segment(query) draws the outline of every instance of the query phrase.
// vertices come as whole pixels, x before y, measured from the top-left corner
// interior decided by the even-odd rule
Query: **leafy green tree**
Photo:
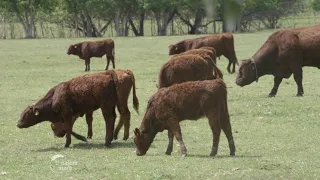
[[[147,10],[151,11],[155,18],[157,23],[157,29],[158,35],[166,35],[167,33],[167,29],[168,25],[173,19],[177,12],[177,8],[179,3],[178,0],[145,0]]]
[[[189,34],[194,34],[199,33],[198,29],[202,23],[202,21],[205,16],[205,5],[203,1],[187,0],[181,0],[179,4],[177,14],[181,21],[186,24],[189,28]]]
[[[312,0],[311,3],[311,5],[312,9],[316,11],[320,11],[320,0]]]
[[[1,0],[0,3],[0,10],[4,12],[6,12],[13,13],[17,18],[22,25],[25,33],[25,38],[34,38],[37,36],[36,33],[36,24],[38,16],[40,12],[47,13],[47,14],[52,12],[53,11],[57,1],[55,0]]]

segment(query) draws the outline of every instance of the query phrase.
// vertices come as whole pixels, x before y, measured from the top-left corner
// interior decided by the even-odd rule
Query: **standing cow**
[[[204,116],[208,117],[213,136],[213,144],[210,156],[215,156],[217,153],[221,130],[223,130],[229,142],[230,153],[231,157],[235,155],[235,148],[229,116],[227,102],[227,91],[225,83],[220,79],[215,80],[192,81],[174,85],[167,88],[161,88],[149,99],[146,112],[139,128],[135,129],[134,141],[137,147],[136,154],[140,156],[145,155],[158,132],[162,132],[164,130],[168,130],[168,135],[169,141],[166,154],[170,155],[173,148],[173,137],[175,137],[179,143],[182,156],[187,155],[187,150],[183,141],[179,122],[187,119],[192,120],[196,120]]]
[[[222,74],[220,70],[216,66],[212,67],[212,59],[208,56],[201,57],[200,55],[194,54],[187,55],[183,55],[175,56],[162,66],[159,73],[158,82],[158,88],[167,87],[176,84],[189,81],[193,81],[211,79],[221,78]],[[215,74],[216,76],[213,75],[213,71],[218,73]],[[209,62],[211,61],[211,64],[207,63]]]
[[[120,115],[120,119],[116,128],[114,132],[114,139],[117,139],[118,135],[119,132],[123,125],[124,125],[124,135],[123,140],[127,140],[129,136],[130,122],[131,113],[130,112],[128,106],[128,98],[130,94],[131,89],[132,87],[133,93],[133,106],[136,112],[139,113],[139,103],[138,99],[136,95],[136,91],[135,80],[133,72],[130,70],[114,70],[117,75],[118,80],[117,87],[118,98],[117,103],[117,107]],[[57,123],[53,123],[52,122],[51,127],[55,135],[59,137],[63,137],[66,133],[66,132],[64,128],[64,123],[59,122]],[[86,114],[86,121],[88,126],[87,139],[91,139],[93,135],[92,124],[93,119],[92,115],[94,115],[90,112],[90,113]],[[78,139],[82,140],[86,140],[84,137],[74,132],[72,132],[74,136]]]
[[[47,94],[34,105],[27,107],[21,114],[17,126],[20,128],[27,128],[43,121],[49,121],[55,123],[60,122],[64,123],[64,128],[66,132],[66,140],[65,147],[69,147],[71,140],[72,129],[74,121],[80,116],[91,114],[97,109],[101,108],[103,116],[105,120],[106,128],[106,134],[105,145],[110,146],[113,139],[114,125],[116,117],[115,108],[117,104],[118,95],[117,90],[117,86],[118,82],[116,72],[108,70],[110,71],[89,74],[77,77],[65,82],[61,83],[49,90]]]
[[[252,58],[244,60],[243,61],[239,69],[239,73],[236,79],[236,84],[242,87],[252,83],[254,81],[258,81],[259,77],[270,74],[274,76],[274,85],[268,97],[274,97],[277,93],[280,84],[283,78],[289,78],[293,74],[298,88],[297,92],[297,96],[302,96],[304,92],[302,84],[302,67],[305,66],[320,67],[320,26],[312,26],[312,27],[282,30],[276,32],[269,36],[268,40],[263,45],[255,54]]]
[[[90,41],[82,42],[75,44],[69,46],[67,52],[68,55],[72,54],[75,55],[80,56],[78,57],[84,60],[85,60],[85,71],[90,71],[90,58],[93,57],[101,57],[105,55],[106,55],[107,63],[105,70],[108,70],[110,59],[112,62],[114,70],[115,68],[115,61],[114,63],[115,57],[115,45],[113,40],[111,39],[103,39],[105,40],[94,41]]]
[[[214,48],[216,52],[216,56],[219,57],[222,55],[226,57],[229,61],[229,63],[227,69],[229,73],[234,73],[235,71],[235,67],[236,63],[238,66],[238,61],[236,55],[234,45],[234,39],[232,34],[230,33],[221,33],[223,34],[216,35],[206,36],[193,39],[189,39],[183,40],[173,45],[169,45],[169,55],[179,54],[183,52],[187,51],[191,49],[198,49],[205,46],[212,47]],[[232,63],[233,65],[232,72],[230,68],[230,67]]]

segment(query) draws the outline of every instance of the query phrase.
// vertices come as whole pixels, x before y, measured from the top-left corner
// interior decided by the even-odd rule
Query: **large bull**
[[[258,81],[259,77],[266,75],[274,75],[274,85],[268,97],[273,97],[277,94],[278,88],[283,78],[289,78],[292,73],[298,88],[297,92],[297,96],[302,96],[304,92],[302,84],[302,67],[307,66],[320,67],[320,26],[313,26],[311,27],[282,30],[273,33],[259,50],[255,54],[252,58],[244,59],[240,67],[238,75],[236,79],[236,84],[242,87],[250,84],[254,81]]]

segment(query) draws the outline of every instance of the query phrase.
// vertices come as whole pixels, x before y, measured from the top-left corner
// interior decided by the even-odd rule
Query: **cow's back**
[[[116,102],[117,95],[116,94],[116,89],[115,84],[110,75],[108,75],[104,72],[100,73],[90,74],[75,78],[67,82],[68,86],[68,97],[72,103],[75,109],[79,111],[85,111],[89,109],[92,110],[98,109],[102,105],[108,102]]]
[[[159,89],[157,93],[152,97],[152,102],[155,107],[167,107],[165,108],[157,108],[156,115],[157,119],[165,120],[168,118],[172,118],[172,114],[179,121],[186,119],[196,120],[205,115],[206,112],[211,111],[217,103],[221,103],[220,100],[223,99],[226,94],[226,87],[222,80],[210,80],[187,82],[183,83],[174,85],[167,88],[163,88]]]
[[[82,50],[83,54],[87,54],[88,57],[101,57],[107,54],[108,55],[110,56],[114,50],[114,41],[111,39],[104,39],[106,40],[92,41],[83,42],[82,46]]]

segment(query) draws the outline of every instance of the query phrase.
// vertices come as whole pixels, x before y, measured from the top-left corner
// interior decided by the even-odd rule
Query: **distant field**
[[[122,141],[123,131],[120,132],[120,139],[113,142],[113,148],[104,148],[105,129],[104,122],[100,109],[94,113],[93,132],[93,138],[88,145],[72,137],[71,149],[64,149],[65,138],[54,138],[49,123],[45,122],[30,128],[21,130],[16,127],[20,114],[27,106],[32,104],[47,93],[50,88],[59,83],[84,74],[84,62],[77,57],[66,55],[66,49],[68,45],[86,39],[37,39],[33,40],[0,40],[0,65],[1,69],[0,80],[0,179],[145,179],[273,179],[320,179],[320,173],[320,110],[320,73],[318,68],[304,68],[304,81],[305,95],[302,99],[295,97],[297,89],[293,78],[283,81],[276,98],[266,98],[273,85],[273,76],[265,76],[259,79],[259,83],[254,83],[248,86],[241,88],[235,85],[235,74],[229,75],[226,70],[227,60],[223,57],[218,61],[218,65],[224,73],[225,81],[228,87],[228,104],[237,152],[235,157],[229,157],[229,151],[226,138],[222,134],[217,157],[208,157],[212,143],[212,135],[206,117],[197,121],[185,121],[181,123],[183,136],[188,152],[188,156],[181,160],[177,140],[174,141],[174,151],[171,156],[164,155],[168,143],[167,132],[158,133],[151,147],[145,156],[139,158],[135,153],[135,146],[132,140]],[[130,94],[129,103],[132,117],[130,133],[133,134],[133,129],[139,126],[144,114],[149,97],[156,91],[156,84],[158,72],[162,64],[168,60],[168,45],[186,38],[192,38],[196,36],[170,36],[164,37],[114,38],[116,46],[116,67],[120,69],[131,69],[136,76],[137,94],[140,101],[140,115],[136,114],[132,107],[132,98]],[[252,56],[272,32],[268,31],[259,33],[235,34],[235,43],[238,60]],[[59,165],[52,163],[51,157],[60,154],[64,156],[65,163],[74,163],[71,171],[59,169]],[[95,58],[91,64],[91,73],[101,71],[105,68],[106,60]],[[74,127],[75,132],[85,135],[87,130],[84,118],[79,118]]]

